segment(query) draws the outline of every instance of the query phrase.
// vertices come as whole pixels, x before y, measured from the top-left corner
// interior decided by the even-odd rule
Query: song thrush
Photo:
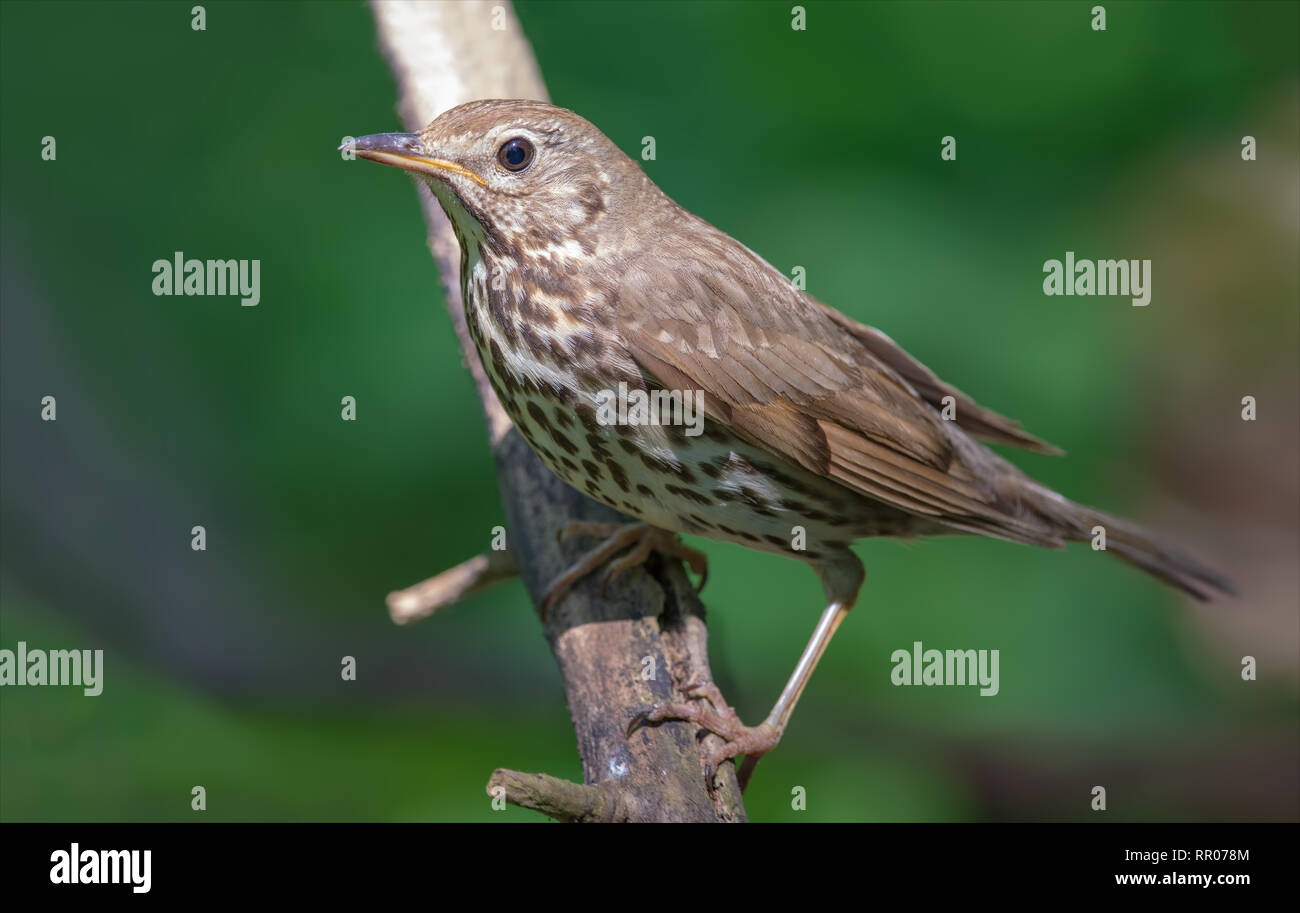
[[[450,219],[461,246],[460,280],[469,330],[494,389],[517,428],[548,467],[575,488],[643,522],[622,530],[582,527],[574,531],[614,535],[552,585],[542,607],[550,606],[577,579],[625,549],[632,549],[611,574],[643,560],[652,548],[681,554],[701,569],[700,555],[679,545],[674,533],[690,533],[793,557],[808,564],[822,581],[828,604],[786,687],[763,724],[747,728],[709,682],[691,686],[692,702],[655,706],[640,720],[686,719],[722,736],[727,744],[711,758],[710,775],[723,760],[745,754],[742,784],[758,758],[776,744],[822,652],[857,597],[865,572],[850,547],[856,538],[971,533],[1052,548],[1091,537],[1104,526],[1108,551],[1200,599],[1229,582],[1126,522],[1072,502],[1026,476],[975,438],[1041,452],[1060,452],[943,382],[886,336],[817,302],[755,253],[673,202],[597,127],[568,110],[530,100],[484,100],[449,109],[418,134],[378,134],[356,140],[356,155],[413,172],[425,181]],[[642,420],[610,423],[600,414],[613,391],[703,393],[703,433],[674,422],[665,401]],[[946,397],[956,416],[944,420]]]

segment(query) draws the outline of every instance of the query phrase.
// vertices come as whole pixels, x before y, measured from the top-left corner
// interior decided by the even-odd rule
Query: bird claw
[[[588,522],[572,522],[557,531],[557,541],[562,542],[574,534],[604,537],[605,541],[585,555],[552,582],[547,588],[539,604],[539,614],[544,622],[548,617],[549,611],[573,585],[613,558],[622,550],[632,547],[628,553],[612,563],[603,576],[601,586],[602,599],[607,596],[608,586],[627,570],[644,563],[654,551],[686,561],[701,579],[697,593],[707,579],[707,558],[704,554],[681,543],[672,532],[642,523],[620,525]]]
[[[723,739],[723,744],[710,752],[705,765],[706,783],[711,793],[717,790],[715,778],[722,765],[740,755],[755,759],[771,750],[780,740],[782,733],[769,720],[753,727],[745,725],[733,708],[727,704],[716,685],[711,682],[694,682],[681,688],[682,693],[690,700],[707,702],[709,709],[693,704],[669,702],[658,703],[637,714],[629,724],[627,732],[628,736],[642,726],[673,720],[691,722],[703,730]]]
[[[647,717],[645,712],[638,712],[629,723],[626,730],[626,737],[630,738],[633,733],[639,728],[644,725],[648,725]]]

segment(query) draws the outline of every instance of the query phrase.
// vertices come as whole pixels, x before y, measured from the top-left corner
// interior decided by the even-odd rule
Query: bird
[[[571,524],[564,532],[604,540],[550,584],[540,603],[545,614],[574,583],[606,564],[609,581],[657,552],[682,558],[701,576],[708,571],[703,555],[677,539],[686,533],[793,558],[812,568],[825,592],[825,607],[790,678],[763,722],[747,727],[713,682],[695,682],[683,689],[686,700],[656,704],[637,714],[627,729],[682,719],[722,738],[705,765],[710,790],[720,764],[745,756],[737,776],[744,789],[759,758],[775,748],[820,658],[860,594],[866,571],[851,547],[858,539],[968,534],[1057,549],[1104,533],[1106,551],[1199,600],[1234,591],[1231,581],[1127,521],[1074,502],[1033,479],[985,445],[989,442],[1052,455],[1062,452],[945,382],[886,335],[819,302],[755,252],[670,199],[633,160],[589,121],[569,110],[531,99],[485,99],[450,107],[419,133],[367,134],[345,144],[359,158],[403,169],[428,186],[449,219],[460,246],[460,282],[468,330],[492,387],[516,428],[547,467],[572,487],[632,518],[627,525]],[[650,404],[648,408],[611,410],[614,396]]]

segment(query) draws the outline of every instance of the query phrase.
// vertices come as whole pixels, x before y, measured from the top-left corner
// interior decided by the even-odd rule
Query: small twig
[[[519,571],[512,554],[507,550],[494,551],[477,556],[420,583],[388,594],[386,600],[392,620],[400,626],[423,618],[518,575]]]
[[[514,805],[540,812],[559,821],[573,823],[606,822],[625,822],[636,819],[626,811],[625,804],[630,797],[613,781],[604,780],[590,786],[575,783],[545,774],[527,773],[498,768],[491,776],[486,789],[489,795],[502,798]]]
[[[525,774],[515,770],[505,770],[498,767],[487,781],[487,795],[549,816],[557,821],[576,822],[612,821],[610,811],[614,805],[606,787],[607,781],[590,786],[570,782],[548,774]]]

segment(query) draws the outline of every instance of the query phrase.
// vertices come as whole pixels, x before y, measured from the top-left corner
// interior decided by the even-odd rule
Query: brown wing
[[[1054,538],[1037,518],[1025,515],[998,493],[996,467],[1008,464],[951,432],[928,401],[950,394],[965,399],[879,334],[843,318],[799,292],[777,271],[743,246],[716,232],[707,247],[677,252],[669,245],[630,264],[621,279],[615,306],[619,332],[632,360],[667,388],[704,390],[706,414],[750,442],[872,498],[955,527],[1040,544]],[[1011,437],[1016,424],[975,406],[977,427]],[[925,394],[903,378],[914,375]]]
[[[954,387],[943,382],[932,372],[895,343],[889,336],[874,328],[857,323],[844,315],[817,302],[819,308],[874,355],[891,368],[917,392],[931,406],[941,410],[944,396],[954,397],[956,421],[961,428],[977,438],[1050,455],[1063,455],[1061,449],[1024,431],[1020,423],[981,406]]]

